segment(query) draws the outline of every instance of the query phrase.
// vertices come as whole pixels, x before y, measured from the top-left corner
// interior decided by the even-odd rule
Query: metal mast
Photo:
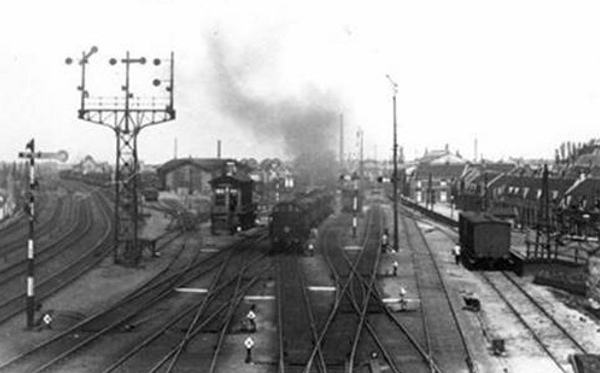
[[[88,53],[83,52],[79,64],[81,68],[81,84],[78,88],[81,93],[81,102],[78,114],[79,119],[110,128],[116,134],[116,155],[114,179],[115,205],[114,262],[136,266],[141,258],[141,248],[138,242],[138,224],[140,217],[139,210],[138,187],[139,170],[137,144],[137,136],[143,128],[170,121],[175,119],[174,100],[174,55],[172,51],[168,59],[153,59],[153,65],[158,66],[164,61],[170,63],[168,75],[165,79],[153,79],[152,84],[157,87],[166,82],[166,94],[156,97],[144,98],[135,96],[131,91],[130,78],[131,64],[144,65],[147,61],[145,57],[132,58],[128,51],[123,59],[110,58],[109,63],[114,66],[119,62],[124,65],[125,81],[122,87],[123,96],[114,98],[92,97],[86,89],[86,67],[91,56],[99,50],[93,46]],[[67,64],[72,63],[72,59],[67,57]]]
[[[396,98],[398,85],[395,83],[389,75],[386,75],[387,79],[389,80],[392,85],[393,91],[393,175],[392,179],[393,183],[393,203],[394,225],[394,245],[393,250],[398,253],[399,247],[398,241],[399,243],[398,220],[398,164],[397,166],[398,158],[397,130],[396,109]]]
[[[344,122],[343,113],[338,117],[340,117],[340,121],[339,148],[339,156],[340,168],[343,172],[344,168]]]

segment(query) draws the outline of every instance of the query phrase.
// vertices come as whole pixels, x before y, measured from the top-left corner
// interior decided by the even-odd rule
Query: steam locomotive
[[[270,217],[269,231],[272,250],[274,252],[301,252],[314,250],[316,243],[316,229],[333,211],[333,202],[334,198],[332,192],[325,190],[313,190],[311,192],[299,195],[295,198],[290,200],[277,203],[273,208]]]

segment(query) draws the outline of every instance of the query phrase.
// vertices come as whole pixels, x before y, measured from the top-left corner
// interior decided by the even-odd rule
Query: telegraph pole
[[[27,143],[25,148],[29,150],[28,152],[21,152],[18,154],[19,158],[27,159],[29,168],[28,177],[29,184],[28,193],[28,204],[26,208],[29,216],[29,229],[27,247],[27,278],[26,301],[26,323],[28,329],[32,329],[35,325],[35,283],[34,279],[35,269],[34,243],[35,233],[35,195],[34,191],[38,185],[35,175],[35,159],[52,159],[64,162],[68,159],[68,153],[64,151],[53,153],[35,152],[35,140],[32,139]]]
[[[340,114],[340,131],[339,138],[340,136],[339,149],[339,156],[340,168],[343,172],[344,168],[344,123],[343,114],[344,113]]]
[[[396,106],[396,98],[398,85],[395,83],[389,75],[386,75],[387,79],[389,80],[392,85],[393,91],[393,178],[392,176],[393,184],[393,204],[394,226],[394,239],[393,248],[395,252],[398,252],[399,248],[398,240],[399,242],[398,221],[398,171],[397,160],[398,156],[397,131]]]
[[[132,65],[145,65],[147,61],[145,57],[132,58],[128,51],[123,59],[110,58],[109,63],[113,66],[120,62],[125,68],[125,81],[121,89],[124,93],[123,97],[104,99],[100,97],[91,97],[85,87],[86,81],[86,67],[91,56],[99,50],[93,46],[88,53],[83,52],[79,64],[81,68],[81,84],[78,88],[81,92],[81,104],[78,114],[79,119],[110,128],[116,134],[115,205],[114,262],[119,263],[124,259],[125,264],[136,266],[141,258],[141,248],[138,242],[138,223],[140,218],[138,192],[139,166],[138,161],[137,138],[141,130],[149,126],[167,122],[175,119],[174,100],[174,55],[171,51],[170,57],[165,59],[153,58],[153,64],[158,67],[164,61],[169,62],[168,76],[163,79],[153,79],[152,84],[157,87],[166,82],[166,94],[146,99],[136,96],[131,92],[130,71]],[[66,63],[71,64],[74,60],[67,58]]]

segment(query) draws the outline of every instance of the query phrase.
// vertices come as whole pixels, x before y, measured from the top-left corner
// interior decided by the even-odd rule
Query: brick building
[[[209,158],[183,158],[168,161],[157,169],[158,176],[161,189],[181,194],[203,194],[207,195],[212,193],[212,188],[209,182],[215,178],[221,176],[227,172],[228,167],[245,172],[246,168],[235,160],[231,159]]]

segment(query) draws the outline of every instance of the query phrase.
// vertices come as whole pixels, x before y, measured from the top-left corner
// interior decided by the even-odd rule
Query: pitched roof
[[[503,174],[491,182],[488,186],[491,188],[506,187],[506,193],[510,195],[519,196],[522,198],[527,199],[536,200],[542,188],[542,177],[522,176],[511,175]],[[548,177],[548,188],[551,194],[557,192],[559,197],[566,193],[568,189],[572,186],[576,179],[568,178],[560,178]]]
[[[234,184],[252,183],[253,181],[248,175],[241,173],[237,173],[239,174],[229,175],[225,175],[212,179],[210,182],[211,185],[221,184],[222,183],[236,185]]]
[[[158,168],[158,172],[166,173],[183,166],[191,165],[209,172],[213,172],[218,171],[224,169],[228,162],[235,162],[237,166],[239,164],[233,159],[211,158],[181,158],[179,159],[173,159],[168,161],[159,167]]]
[[[565,193],[568,195],[576,195],[595,196],[600,197],[600,178],[591,177],[589,178],[580,179]]]
[[[591,167],[595,166],[600,165],[600,149],[594,149],[593,152],[580,155],[576,160],[575,162],[575,166],[587,167]]]
[[[458,179],[463,173],[465,169],[466,165],[464,164],[421,164],[416,167],[414,174],[416,178],[420,179],[424,179],[428,178],[431,173],[432,178],[441,179]]]
[[[464,165],[468,162],[464,159],[456,155],[449,153],[451,154],[445,154],[431,160],[429,164],[460,164]]]

